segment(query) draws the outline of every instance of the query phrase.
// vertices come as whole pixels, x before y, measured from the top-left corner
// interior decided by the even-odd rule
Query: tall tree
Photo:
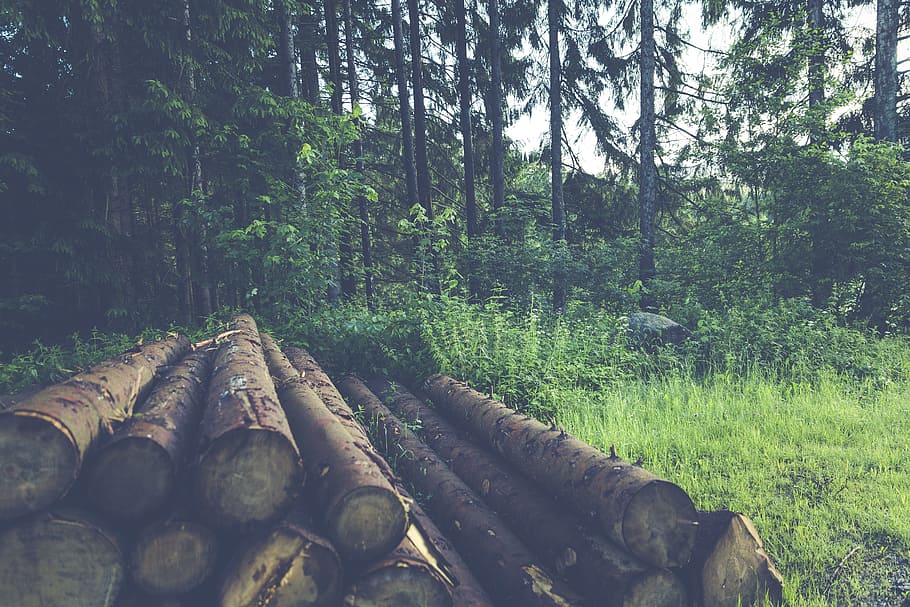
[[[279,43],[280,83],[284,95],[293,98],[298,98],[297,65],[297,58],[295,54],[295,49],[293,31],[293,15],[286,1],[280,0],[277,5],[280,27]]]
[[[311,0],[310,2],[302,3],[298,21],[298,28],[300,40],[301,90],[302,98],[313,105],[319,102],[319,76],[316,49],[318,36],[317,31],[319,23],[318,11],[318,4],[316,0]]]
[[[656,145],[655,114],[655,91],[654,82],[656,47],[655,43],[654,6],[653,0],[640,0],[640,110],[639,127],[640,135],[639,222],[640,242],[639,265],[639,279],[642,285],[643,295],[639,304],[644,311],[655,307],[651,286],[656,273],[654,254],[657,178],[654,157]]]
[[[469,240],[474,239],[478,234],[478,225],[475,184],[475,175],[471,110],[472,95],[470,85],[470,68],[467,55],[467,33],[465,0],[457,0],[455,4],[457,26],[456,39],[456,45],[458,68],[459,119],[463,145],[464,180],[464,189],[467,236]]]
[[[897,118],[896,103],[898,78],[897,71],[897,40],[899,5],[899,0],[877,0],[875,63],[874,129],[876,140],[897,141]]]
[[[325,7],[326,40],[328,53],[329,77],[331,88],[331,97],[330,106],[333,113],[340,117],[343,112],[343,93],[339,41],[339,30],[337,6],[337,0],[326,0]],[[349,245],[345,246],[346,241],[343,235],[340,239],[335,229],[335,220],[329,222],[327,228],[329,236],[328,244],[329,248],[330,273],[336,278],[329,286],[327,296],[330,303],[337,303],[341,296],[350,293],[350,273],[349,268],[350,262]]]
[[[492,204],[494,211],[498,213],[504,207],[504,155],[503,132],[503,106],[502,67],[502,53],[500,15],[500,9],[498,0],[489,0],[491,85],[492,135],[492,146],[490,154],[492,194]],[[497,218],[496,223],[496,230],[499,235],[503,233],[501,221]]]
[[[391,0],[393,35],[395,51],[395,61],[401,128],[401,140],[403,163],[405,171],[408,208],[412,208],[419,203],[417,185],[417,171],[414,156],[414,146],[405,55],[402,14],[400,0]]]
[[[551,167],[551,198],[553,229],[553,241],[560,252],[564,247],[566,239],[565,213],[563,195],[562,166],[562,90],[559,34],[561,27],[560,13],[562,6],[561,0],[548,0],[547,7],[548,20],[549,56],[550,123]],[[553,284],[553,306],[556,311],[564,312],[566,304],[566,285],[565,270],[562,266],[562,259],[559,255],[554,263]]]

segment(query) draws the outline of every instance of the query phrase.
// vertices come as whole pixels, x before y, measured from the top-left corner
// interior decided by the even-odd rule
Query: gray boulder
[[[670,344],[680,344],[693,336],[690,330],[671,319],[661,315],[647,312],[635,312],[628,316],[629,341],[633,346],[649,348]]]

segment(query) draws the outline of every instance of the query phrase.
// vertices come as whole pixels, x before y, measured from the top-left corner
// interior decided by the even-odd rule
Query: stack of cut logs
[[[189,606],[252,607],[324,606],[419,607],[551,606],[659,607],[756,605],[781,599],[781,580],[747,517],[732,512],[698,512],[682,489],[613,454],[605,455],[560,429],[527,417],[453,379],[435,375],[415,394],[384,379],[341,378],[336,386],[305,350],[279,347],[248,315],[239,315],[225,334],[194,346],[181,335],[144,345],[54,386],[0,399],[0,591],[4,604],[31,607]],[[429,516],[404,488],[415,490]]]

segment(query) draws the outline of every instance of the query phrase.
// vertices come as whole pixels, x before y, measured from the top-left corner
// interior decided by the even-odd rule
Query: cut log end
[[[154,441],[139,437],[132,436],[115,442],[99,452],[97,457],[91,461],[84,474],[86,493],[93,506],[104,514],[114,517],[131,520],[143,517],[155,511],[163,505],[174,487],[176,472],[166,450]]]
[[[0,520],[13,518],[47,508],[65,493],[78,475],[81,457],[68,432],[53,420],[27,411],[11,411],[0,415]]]
[[[3,603],[20,607],[33,607],[81,605],[103,607],[111,607],[119,591],[122,580],[121,554],[116,542],[108,532],[83,517],[69,513],[42,513],[6,529],[0,536],[0,591]]]
[[[666,570],[654,570],[640,576],[626,591],[621,607],[685,607],[690,604],[687,588],[681,579],[675,574]]]
[[[282,525],[260,541],[253,544],[236,558],[228,568],[220,592],[219,607],[319,607],[336,605],[340,597],[341,565],[337,554],[328,542],[300,533],[292,526]]]
[[[335,547],[344,555],[359,560],[371,560],[389,552],[397,545],[405,533],[408,522],[407,511],[402,501],[397,494],[390,490],[376,486],[364,486],[346,494],[343,499],[327,513],[326,526],[330,537],[334,538]]]
[[[280,515],[287,507],[301,484],[299,456],[293,444],[282,434],[265,430],[238,429],[221,435],[203,454],[198,467],[196,483],[197,500],[202,513],[215,525],[230,526],[269,521]]]
[[[424,567],[407,565],[400,562],[397,566],[381,568],[370,572],[357,579],[347,590],[343,603],[345,607],[404,607],[408,606],[431,607],[451,607],[453,603],[451,594],[446,586],[439,578]]]
[[[213,532],[203,525],[186,521],[170,521],[153,525],[145,530],[137,541],[130,558],[131,575],[136,584],[151,594],[162,596],[174,596],[191,590],[203,582],[213,570],[217,559],[217,541]]]
[[[622,534],[625,545],[634,554],[643,560],[658,567],[678,567],[686,565],[691,558],[697,535],[697,512],[688,495],[676,485],[665,481],[653,481],[639,490],[629,503],[622,520]]]

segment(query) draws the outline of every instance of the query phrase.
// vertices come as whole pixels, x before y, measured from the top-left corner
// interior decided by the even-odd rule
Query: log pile
[[[781,601],[781,580],[748,517],[730,512],[698,512],[683,489],[615,456],[599,452],[565,432],[522,415],[450,378],[434,375],[415,393],[381,378],[342,377],[335,384],[305,350],[279,347],[248,315],[238,315],[227,332],[195,345],[178,335],[133,350],[55,385],[0,399],[0,595],[11,604],[40,607],[216,606],[221,607],[417,607],[545,606],[550,607],[729,607]]]

